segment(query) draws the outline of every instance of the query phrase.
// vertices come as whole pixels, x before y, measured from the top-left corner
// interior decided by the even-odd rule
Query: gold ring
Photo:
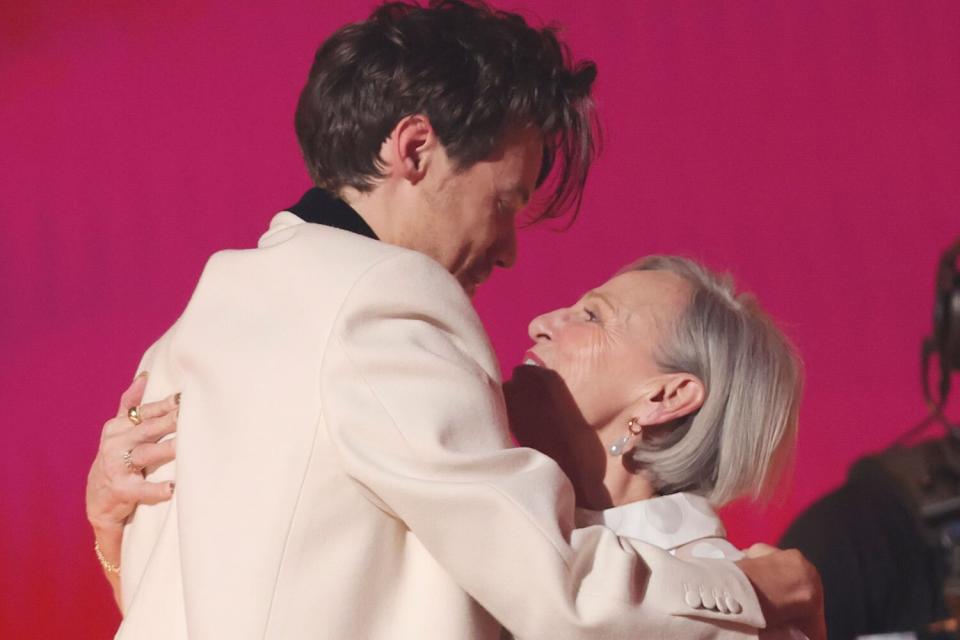
[[[140,413],[140,408],[137,406],[132,406],[127,411],[127,417],[134,425],[138,425],[142,423],[143,419]]]

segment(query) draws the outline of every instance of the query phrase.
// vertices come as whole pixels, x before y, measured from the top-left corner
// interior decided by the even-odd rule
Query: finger
[[[143,443],[151,443],[156,442],[165,436],[176,431],[178,417],[176,412],[170,412],[159,417],[151,419],[142,423],[138,428],[131,431],[131,437],[133,437],[133,446]]]
[[[142,504],[150,505],[159,503],[168,500],[173,496],[175,484],[174,482],[163,482],[157,483],[144,481],[137,489],[137,501]]]
[[[137,405],[141,402],[146,385],[148,376],[148,372],[142,372],[136,376],[127,389],[123,392],[121,396],[117,414],[118,417],[126,417],[128,409]]]
[[[745,555],[749,558],[757,558],[765,556],[775,552],[780,551],[780,549],[764,543],[756,543],[744,551]]]
[[[159,443],[150,443],[138,445],[130,451],[129,459],[135,470],[152,469],[171,461],[175,458],[176,444],[176,439],[173,438]]]
[[[144,404],[139,407],[139,415],[143,421],[158,417],[177,410],[179,403],[179,394],[175,393],[168,396],[162,400]]]
[[[108,447],[119,437],[123,437],[134,425],[125,414],[123,417],[115,417],[105,422],[101,432],[101,448]],[[121,444],[118,446],[124,446]]]

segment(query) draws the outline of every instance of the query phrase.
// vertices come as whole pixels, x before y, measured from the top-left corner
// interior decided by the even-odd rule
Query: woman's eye
[[[599,318],[597,314],[590,309],[585,307],[584,311],[586,318],[588,322],[598,322]]]

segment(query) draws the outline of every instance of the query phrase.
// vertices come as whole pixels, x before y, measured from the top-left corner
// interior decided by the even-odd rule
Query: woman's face
[[[624,417],[662,374],[653,356],[666,331],[678,318],[690,296],[690,287],[683,278],[669,271],[634,271],[619,275],[583,296],[575,305],[538,316],[529,324],[529,335],[536,343],[527,353],[523,363],[551,369],[563,380],[586,422],[596,429]]]

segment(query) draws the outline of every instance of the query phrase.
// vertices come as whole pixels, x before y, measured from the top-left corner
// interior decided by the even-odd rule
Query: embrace
[[[538,316],[528,325],[532,345],[510,381],[501,386],[499,367],[469,297],[494,269],[515,263],[517,217],[555,218],[578,206],[594,153],[593,63],[573,63],[553,29],[533,29],[522,17],[473,2],[446,1],[424,6],[392,2],[333,34],[319,48],[296,110],[296,133],[315,185],[297,204],[277,214],[256,249],[218,252],[208,262],[185,312],[147,352],[115,418],[107,421],[88,481],[87,504],[98,556],[124,614],[117,638],[545,639],[564,638],[741,638],[782,634],[824,638],[817,573],[799,553],[757,545],[744,555],[726,541],[715,507],[769,490],[793,451],[801,382],[800,364],[788,341],[754,301],[700,265],[682,258],[658,255],[632,262],[570,306]]]

